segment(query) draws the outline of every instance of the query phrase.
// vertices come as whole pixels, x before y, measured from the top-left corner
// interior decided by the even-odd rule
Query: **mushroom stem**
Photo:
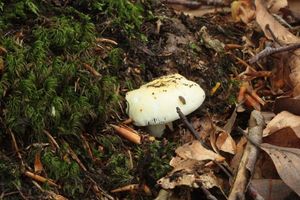
[[[163,135],[164,131],[166,128],[167,125],[171,131],[172,129],[173,131],[173,127],[172,122],[167,123],[163,124],[149,125],[147,126],[149,133],[155,137],[161,137]]]

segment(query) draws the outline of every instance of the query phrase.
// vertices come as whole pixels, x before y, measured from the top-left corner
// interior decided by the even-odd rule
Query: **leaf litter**
[[[151,39],[150,43],[143,44],[136,41],[130,41],[131,46],[122,61],[126,69],[124,80],[132,79],[134,87],[157,76],[169,73],[182,73],[204,86],[207,94],[212,91],[206,102],[201,109],[193,114],[193,124],[202,141],[194,139],[190,131],[183,127],[181,121],[177,122],[175,131],[168,130],[164,139],[155,139],[142,130],[135,131],[136,127],[129,125],[112,125],[125,119],[125,105],[120,105],[122,113],[113,115],[102,132],[108,135],[119,134],[121,143],[114,144],[104,139],[100,140],[85,134],[81,136],[84,149],[93,162],[101,166],[100,173],[107,179],[120,168],[110,170],[111,174],[107,173],[111,159],[119,165],[127,165],[127,157],[130,161],[131,179],[120,183],[119,187],[99,183],[88,177],[93,192],[98,199],[122,199],[128,193],[130,197],[147,199],[146,195],[160,199],[191,199],[200,191],[201,196],[207,199],[220,199],[224,198],[235,199],[261,195],[266,199],[270,196],[275,196],[276,192],[282,191],[282,198],[290,195],[294,192],[300,196],[299,180],[300,160],[299,143],[300,127],[298,97],[300,93],[300,52],[299,48],[284,50],[279,48],[300,43],[298,29],[292,25],[299,19],[300,4],[294,0],[262,1],[237,0],[231,3],[227,1],[207,1],[213,3],[206,5],[192,1],[174,1],[168,0],[163,7],[157,6],[157,14],[166,16],[145,24],[147,29],[144,33]],[[177,142],[178,146],[173,149],[175,155],[168,164],[173,168],[154,181],[149,171],[155,159],[146,147],[151,146],[157,154],[168,144],[168,140]],[[65,161],[71,163],[71,157],[85,173],[90,170],[89,164],[78,151],[74,151],[66,141],[52,137],[49,131],[47,135],[55,151],[60,149],[58,143],[66,149]],[[24,171],[25,176],[41,184],[43,183],[58,187],[57,181],[46,178],[49,174],[45,173],[45,165],[38,150],[35,154],[33,166],[35,173]],[[277,171],[269,174],[272,179],[267,179],[255,172],[269,170],[256,165],[256,159],[268,155]],[[262,114],[268,124],[264,130],[263,124],[253,129],[253,121],[250,116],[252,110]],[[0,72],[6,69],[4,56],[8,51],[0,45]],[[108,43],[118,46],[123,42],[116,37],[112,39],[98,38],[98,43]],[[95,77],[102,78],[102,74],[84,62],[83,67]],[[113,160],[112,156],[117,156],[111,152],[121,148],[125,148],[126,156]],[[56,189],[52,192],[45,192],[37,183],[36,187],[56,200],[61,197]],[[108,57],[109,48],[104,45],[97,47],[104,59]],[[264,133],[261,145],[250,136],[253,132],[258,135]],[[127,83],[115,90],[122,93],[130,89]],[[20,161],[24,160],[15,140],[14,147]],[[144,153],[138,162],[137,155],[131,156],[131,150]],[[272,182],[276,187],[276,191],[263,187]],[[157,160],[166,158],[165,153]],[[157,190],[156,183],[163,189]],[[113,197],[105,191],[111,191]],[[116,173],[118,177],[125,174]],[[105,158],[105,154],[109,155],[109,159]],[[269,47],[274,53],[269,53]],[[256,149],[263,149],[261,153]],[[254,63],[250,61],[255,57]],[[136,145],[138,150],[133,150]],[[156,146],[160,141],[160,146]]]

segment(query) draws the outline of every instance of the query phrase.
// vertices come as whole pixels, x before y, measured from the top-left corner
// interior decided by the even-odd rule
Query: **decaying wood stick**
[[[187,8],[192,9],[196,9],[200,7],[201,6],[207,5],[218,6],[222,6],[229,5],[226,1],[222,0],[202,0],[198,1],[184,0],[164,0],[163,2],[167,4],[178,5],[185,6]]]
[[[41,176],[33,173],[29,171],[25,171],[24,174],[25,175],[30,178],[31,178],[36,181],[49,184],[49,185],[57,187],[61,187],[58,185],[52,180]]]
[[[295,50],[299,48],[300,48],[300,43],[294,43],[296,44],[291,44],[284,46],[276,48],[268,47],[267,47],[256,55],[249,60],[249,63],[252,64],[256,62],[262,58],[263,58],[272,54],[278,53],[286,51]]]
[[[256,144],[260,144],[262,140],[262,134],[264,126],[265,125],[263,117],[259,111],[258,111],[253,110],[251,114],[249,122],[249,129],[248,136],[255,144],[251,143],[253,142],[248,142],[246,146],[242,157],[240,163],[237,174],[236,174],[234,182],[232,186],[231,191],[229,195],[228,200],[244,200],[245,198],[245,192],[247,191],[250,181],[252,173],[254,169],[257,158],[259,153],[259,149]]]
[[[198,132],[196,131],[192,125],[187,119],[186,117],[182,112],[179,107],[176,107],[177,112],[180,118],[185,125],[191,132],[194,136],[201,144],[204,147],[208,149],[210,149],[203,141],[200,137]]]

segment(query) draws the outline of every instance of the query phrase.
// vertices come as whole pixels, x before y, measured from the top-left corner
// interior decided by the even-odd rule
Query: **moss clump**
[[[123,63],[123,48],[113,48],[105,59],[96,52],[96,38],[111,34],[117,30],[116,40],[120,37],[126,40],[140,35],[139,30],[144,18],[142,5],[125,0],[109,1],[104,0],[74,1],[48,1],[22,0],[20,1],[0,1],[0,59],[4,61],[0,71],[1,124],[0,143],[3,147],[3,155],[11,151],[11,145],[2,145],[11,139],[7,133],[10,131],[15,134],[19,148],[23,149],[34,143],[48,143],[49,139],[45,133],[47,130],[62,148],[58,149],[43,148],[41,156],[45,176],[53,179],[62,185],[61,192],[66,196],[79,197],[83,191],[88,191],[86,175],[70,155],[64,145],[67,143],[87,166],[94,169],[98,167],[91,164],[86,164],[89,160],[81,143],[80,136],[83,132],[94,133],[102,129],[110,113],[115,109],[120,98],[117,91],[120,83],[119,70]],[[127,162],[125,157],[121,154],[108,154],[112,157],[107,158],[98,151],[99,157],[108,159],[107,166],[113,177],[118,179],[114,179],[114,183],[118,184],[130,181],[133,177],[129,172],[123,173],[124,169],[119,169],[115,167]],[[26,164],[33,165],[34,152],[30,150],[22,152]],[[0,163],[0,172],[13,175],[7,178],[11,180],[20,180],[20,174],[7,173],[9,169],[5,168],[3,163]],[[84,65],[89,65],[102,76],[95,77]],[[90,148],[97,149],[92,144]],[[4,189],[12,186],[5,185]]]

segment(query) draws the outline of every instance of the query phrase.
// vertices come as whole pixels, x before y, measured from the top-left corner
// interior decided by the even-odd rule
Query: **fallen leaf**
[[[227,132],[223,131],[221,131],[218,135],[216,142],[216,146],[217,146],[219,150],[232,154],[235,154],[236,152],[236,146],[235,142],[232,138]]]
[[[252,186],[256,189],[259,194],[265,198],[263,199],[277,200],[288,199],[289,195],[293,192],[282,180],[278,179],[252,179],[251,182]]]
[[[267,27],[271,30],[274,36],[282,45],[287,44],[299,43],[300,42],[300,38],[294,35],[287,29],[280,24],[267,10],[264,4],[264,1],[260,0],[255,0],[256,10],[256,20],[264,32],[265,36],[269,39],[274,39]],[[293,95],[296,96],[300,95],[300,49],[298,49],[288,54],[290,55],[287,61],[287,65],[290,67],[285,67],[290,69],[290,73],[289,77],[293,86]]]
[[[292,12],[293,16],[297,18],[298,19],[300,19],[300,4],[299,0],[288,0],[288,9]]]
[[[300,170],[299,172],[300,166],[300,149],[280,147],[265,143],[263,143],[262,145],[261,143],[261,148],[270,156],[274,164],[279,175],[284,182],[295,192],[300,196]]]
[[[263,136],[266,137],[266,136],[271,134],[284,128],[291,128],[297,136],[299,139],[300,137],[300,116],[295,115],[290,113],[286,111],[282,111],[282,112],[276,115],[267,125],[263,132]]]
[[[266,143],[274,145],[283,147],[296,148],[300,148],[300,140],[295,133],[292,128],[288,127],[287,127],[279,130],[263,138],[263,142]]]
[[[233,20],[236,22],[242,21],[243,22],[247,24],[255,18],[255,9],[253,4],[252,1],[248,0],[240,0],[232,2],[231,7],[231,11]]]
[[[177,155],[184,159],[192,159],[200,161],[207,160],[212,160],[221,161],[225,160],[225,158],[217,154],[210,150],[209,150],[202,146],[200,142],[196,140],[193,141],[193,142],[185,144],[182,146],[176,149],[176,151],[175,151]]]
[[[286,44],[296,43],[300,42],[300,39],[294,35],[290,32],[277,21],[268,11],[265,6],[265,1],[259,0],[255,0],[256,12],[256,20],[259,25],[267,38],[272,40],[273,38],[270,32],[266,27],[269,26],[269,28],[273,31],[274,35],[281,43]]]
[[[300,115],[300,98],[282,97],[280,98],[276,98],[274,103],[274,107],[273,110],[276,114],[281,112],[282,111],[287,111],[291,113],[296,115]]]

